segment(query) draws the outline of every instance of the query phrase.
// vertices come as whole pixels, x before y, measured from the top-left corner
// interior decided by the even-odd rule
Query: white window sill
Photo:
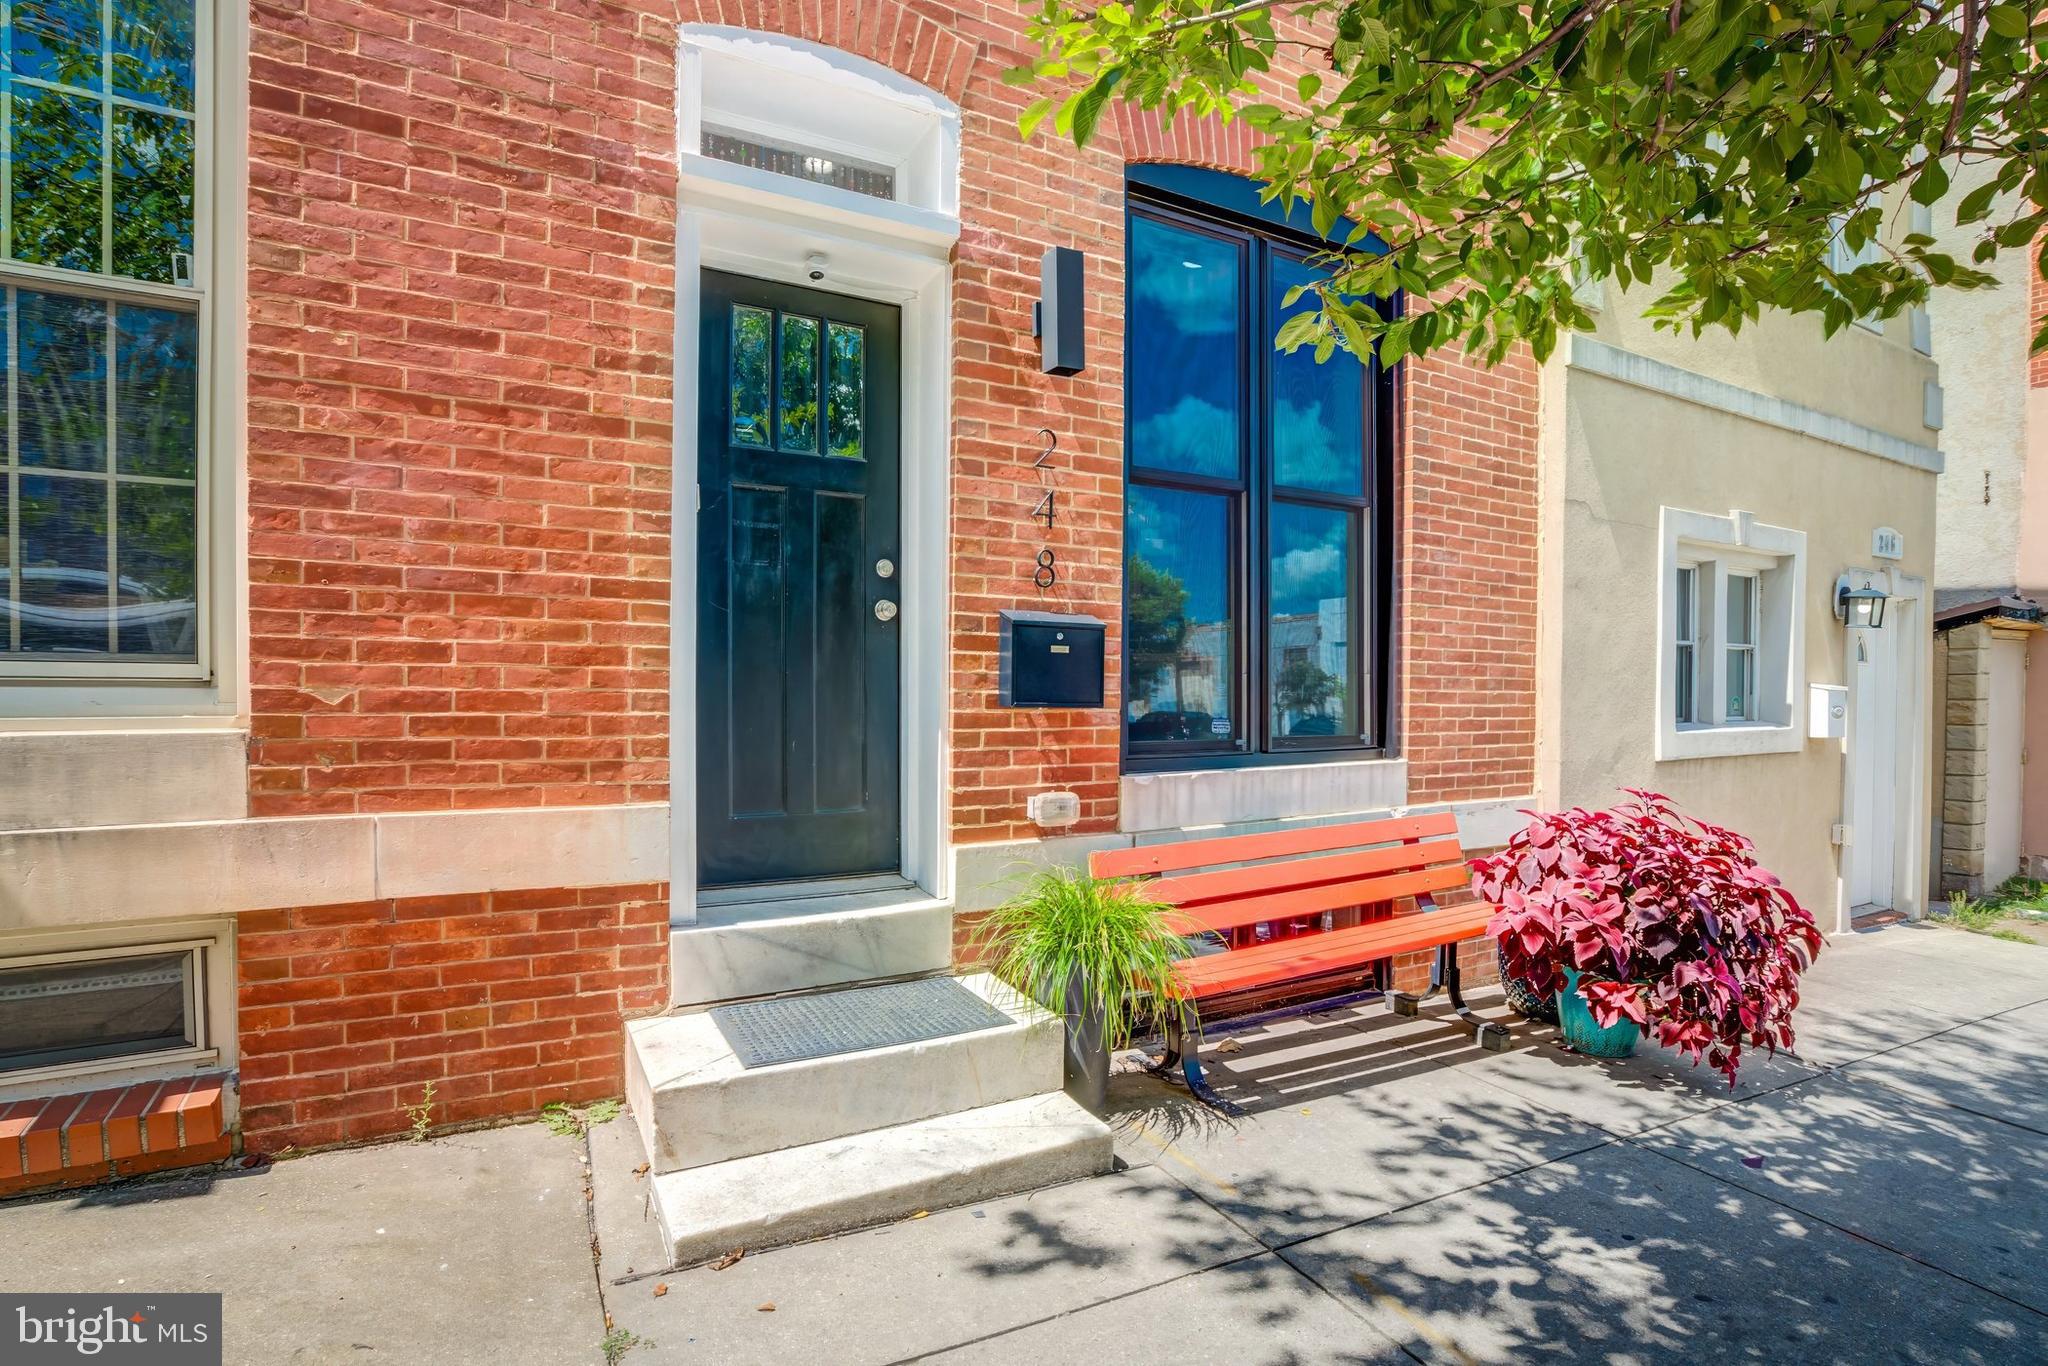
[[[1331,816],[1407,805],[1407,766],[1405,758],[1378,759],[1222,769],[1126,774],[1121,777],[1119,829],[1128,832],[1197,828]]]
[[[96,1060],[0,1074],[0,1105],[11,1099],[61,1092],[76,1083],[97,1090],[149,1081],[160,1081],[217,1069],[221,1063],[221,1050],[211,1047],[194,1047]]]
[[[1736,723],[1715,726],[1665,727],[1659,732],[1656,759],[1662,761],[1797,752],[1802,748],[1805,739],[1798,726],[1760,723]]]

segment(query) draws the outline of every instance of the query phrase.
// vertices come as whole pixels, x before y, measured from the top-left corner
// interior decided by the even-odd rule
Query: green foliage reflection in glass
[[[98,0],[28,0],[6,5],[8,60],[1,74],[12,152],[8,168],[8,255],[25,262],[171,284],[188,284],[194,225],[194,14],[191,0],[118,0],[111,34],[103,33]]]
[[[860,326],[827,323],[828,366],[826,379],[827,430],[826,435],[827,453],[835,457],[864,459],[863,438],[864,414],[864,331]]]
[[[19,568],[0,583],[0,651],[33,657],[99,655],[196,658],[197,520],[196,446],[198,337],[195,314],[27,289],[4,293],[16,365],[8,374],[15,425],[12,443],[0,439],[0,492],[14,519],[0,515],[0,563]],[[111,452],[107,420],[110,377],[115,421]]]
[[[865,335],[862,327],[744,305],[733,306],[730,391],[733,442],[738,445],[805,454],[820,453],[820,400],[824,411],[823,454],[839,458],[864,459],[865,393]],[[774,412],[771,426],[771,390]]]
[[[773,345],[772,328],[773,314],[768,310],[735,304],[732,314],[732,336],[730,376],[732,439],[738,445],[765,447],[770,444],[769,381]]]
[[[778,409],[778,446],[787,452],[816,453],[818,440],[820,322],[815,318],[784,314],[780,322]]]

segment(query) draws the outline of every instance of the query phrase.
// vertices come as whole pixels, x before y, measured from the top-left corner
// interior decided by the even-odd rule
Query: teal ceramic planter
[[[1602,1028],[1597,1024],[1583,995],[1578,989],[1579,973],[1573,969],[1564,969],[1568,986],[1557,994],[1559,1022],[1565,1043],[1575,1051],[1590,1056],[1604,1058],[1622,1058],[1633,1054],[1640,1036],[1640,1030],[1634,1021],[1624,1018],[1611,1028]]]

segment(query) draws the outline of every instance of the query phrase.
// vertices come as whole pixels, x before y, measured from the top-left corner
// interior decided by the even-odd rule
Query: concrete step
[[[665,1246],[677,1267],[696,1264],[739,1248],[754,1251],[899,1219],[919,1211],[959,1205],[1107,1172],[1113,1168],[1112,1134],[1102,1122],[1058,1090],[867,1132],[652,1177],[653,1202]]]
[[[677,928],[670,934],[673,1004],[688,1006],[947,970],[952,960],[952,907],[949,903],[880,897],[881,906],[840,900],[827,913],[803,902],[790,902],[787,916],[752,908],[740,919],[730,907],[702,911],[703,924]]]
[[[628,1022],[626,1047],[627,1094],[656,1173],[673,1172],[897,1125],[1060,1089],[1064,1032],[1061,1021],[984,973],[959,980],[1010,1017],[1012,1023],[973,1033],[783,1064],[744,1069],[708,1012],[670,1015]]]

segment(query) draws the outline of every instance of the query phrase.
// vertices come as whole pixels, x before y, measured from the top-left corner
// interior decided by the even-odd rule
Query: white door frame
[[[902,308],[902,539],[898,577],[902,649],[901,688],[902,874],[926,893],[940,900],[950,895],[947,725],[951,340],[950,253],[959,233],[957,217],[934,209],[884,201],[703,157],[696,150],[701,115],[685,64],[676,261],[670,715],[671,925],[688,926],[697,920],[697,447],[701,271],[712,268],[895,304]],[[816,49],[851,80],[864,80],[860,59]],[[811,278],[815,255],[825,257],[824,279]],[[957,125],[939,131],[957,138]]]
[[[1853,569],[1848,572],[1852,587],[1878,586],[1887,592],[1883,631],[1896,633],[1898,778],[1889,797],[1894,804],[1892,864],[1893,908],[1915,920],[1925,915],[1931,816],[1929,793],[1933,717],[1931,712],[1932,636],[1926,580],[1889,568],[1880,570]],[[1834,933],[1851,929],[1850,883],[1852,864],[1868,815],[1857,809],[1854,737],[1861,722],[1857,678],[1857,629],[1838,625],[1843,637],[1842,677],[1850,682],[1849,743],[1844,745],[1841,820],[1849,833],[1839,854]]]

